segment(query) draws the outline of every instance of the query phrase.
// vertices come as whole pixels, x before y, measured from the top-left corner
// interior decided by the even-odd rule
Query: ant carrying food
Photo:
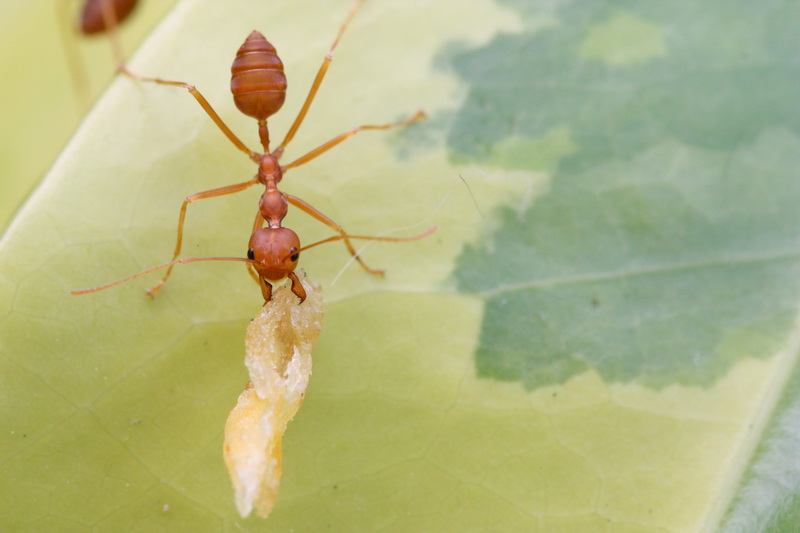
[[[406,237],[363,236],[348,234],[341,226],[302,199],[280,191],[278,185],[286,171],[311,161],[360,131],[369,130],[384,130],[409,124],[425,117],[424,112],[418,111],[407,119],[394,123],[358,126],[340,134],[287,164],[281,166],[280,159],[301,125],[325,76],[341,38],[360,6],[362,0],[356,0],[347,16],[317,73],[300,111],[280,144],[271,151],[267,119],[282,107],[286,94],[286,79],[281,61],[275,49],[260,32],[253,31],[238,50],[232,65],[231,89],[236,106],[243,113],[257,120],[262,152],[252,151],[233,133],[198,90],[189,83],[140,76],[121,64],[120,71],[137,80],[184,88],[191,94],[228,139],[258,165],[258,171],[254,178],[247,181],[193,194],[185,198],[180,210],[176,243],[172,260],[166,263],[99,287],[72,291],[73,295],[99,291],[163,268],[168,269],[161,280],[146,292],[153,297],[166,282],[176,264],[208,260],[245,262],[252,277],[260,286],[266,304],[271,298],[272,283],[289,278],[292,292],[303,302],[306,294],[295,272],[301,252],[328,242],[342,241],[351,255],[369,274],[382,275],[384,271],[371,268],[365,264],[352,244],[352,240],[392,241],[397,242],[421,239],[435,231],[433,227],[417,235]],[[196,201],[240,192],[257,184],[265,186],[254,222],[246,259],[234,257],[178,258],[181,252],[184,222],[188,205]],[[302,247],[297,233],[281,225],[290,204],[335,230],[336,235]]]

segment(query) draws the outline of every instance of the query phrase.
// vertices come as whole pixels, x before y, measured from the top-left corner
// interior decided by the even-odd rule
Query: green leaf
[[[223,421],[247,379],[242,363],[244,330],[261,305],[260,293],[239,264],[181,264],[155,301],[142,295],[150,277],[78,298],[67,291],[110,281],[170,259],[179,204],[187,194],[250,179],[255,167],[224,138],[185,90],[116,79],[0,243],[0,415],[8,429],[1,438],[0,530],[172,530],[660,532],[790,530],[798,513],[796,476],[780,466],[796,463],[798,251],[800,110],[795,103],[798,12],[787,4],[652,2],[559,4],[516,0],[463,2],[367,1],[343,40],[317,100],[285,157],[288,161],[352,126],[395,121],[424,107],[431,119],[400,131],[363,133],[286,176],[280,187],[316,206],[353,233],[409,235],[437,223],[439,232],[416,243],[373,243],[362,252],[369,265],[388,269],[382,280],[350,266],[342,246],[331,244],[303,253],[302,266],[325,287],[326,318],[305,403],[286,433],[282,492],[270,519],[238,518],[221,455]],[[287,104],[269,124],[274,144],[286,132],[349,5],[347,0],[329,3],[184,1],[147,40],[131,65],[139,73],[194,83],[246,144],[256,147],[256,125],[231,105],[227,82],[234,52],[252,28],[260,29],[281,53],[290,83]],[[184,245],[186,256],[244,256],[259,192],[193,203],[189,209]],[[293,211],[285,221],[307,244],[331,234],[325,227]]]

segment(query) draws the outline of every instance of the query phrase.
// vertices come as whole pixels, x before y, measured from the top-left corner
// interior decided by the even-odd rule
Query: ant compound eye
[[[297,252],[297,248],[295,247],[294,247],[289,251],[294,252],[290,257],[290,260],[293,262],[297,262],[299,258],[299,252]]]
[[[253,260],[254,260],[254,250],[253,248],[249,248],[247,252],[247,255],[248,259]]]

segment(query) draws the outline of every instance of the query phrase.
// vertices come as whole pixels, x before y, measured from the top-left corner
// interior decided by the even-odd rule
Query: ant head
[[[248,258],[255,261],[254,267],[262,278],[271,281],[279,281],[295,270],[299,259],[300,242],[296,233],[288,228],[276,227],[278,228],[262,228],[255,231],[250,238],[248,253]]]

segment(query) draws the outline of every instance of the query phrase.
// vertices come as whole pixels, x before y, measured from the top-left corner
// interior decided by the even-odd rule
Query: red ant
[[[129,16],[138,3],[138,0],[86,0],[80,18],[80,31],[85,35],[92,35],[116,30],[117,25],[123,23]]]
[[[350,129],[285,165],[278,162],[304,120],[331,62],[336,47],[360,5],[362,0],[356,0],[340,29],[316,76],[302,107],[282,142],[271,152],[267,119],[281,108],[285,100],[286,80],[282,63],[274,47],[258,31],[252,31],[238,51],[232,65],[231,89],[236,106],[243,113],[256,119],[263,153],[250,150],[229,128],[195,87],[185,82],[143,77],[129,71],[124,65],[120,65],[120,71],[138,80],[186,88],[231,142],[258,164],[258,172],[254,178],[245,182],[196,193],[185,198],[180,211],[176,244],[172,261],[99,287],[72,291],[73,294],[84,294],[101,290],[162,268],[167,268],[165,275],[156,285],[146,291],[153,297],[168,279],[175,264],[206,260],[246,262],[251,275],[261,288],[265,303],[271,299],[272,283],[287,278],[291,281],[291,290],[302,302],[307,296],[295,272],[301,252],[321,244],[341,240],[351,254],[368,273],[382,275],[383,271],[370,268],[365,264],[352,245],[351,240],[411,241],[423,238],[436,230],[435,226],[415,236],[401,238],[349,235],[341,226],[300,198],[281,192],[277,186],[286,171],[312,160],[362,130],[384,130],[411,123],[426,116],[420,111],[400,122],[378,125],[364,125]],[[180,255],[187,206],[198,200],[240,192],[256,184],[265,185],[248,246],[248,259],[232,257],[188,258],[176,259]],[[338,235],[301,247],[297,233],[281,225],[290,203],[336,231]]]

